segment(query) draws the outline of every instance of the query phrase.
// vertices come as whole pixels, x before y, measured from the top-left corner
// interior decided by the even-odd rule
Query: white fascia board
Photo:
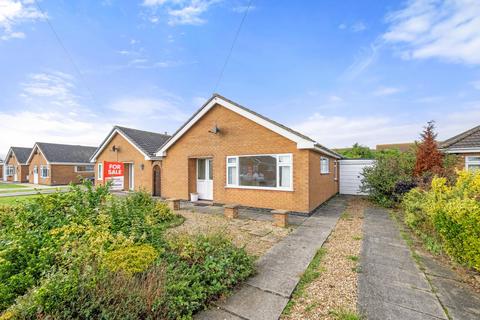
[[[158,156],[166,156],[166,152],[170,146],[171,146],[214,106],[218,104],[242,116],[287,138],[288,139],[297,143],[297,148],[301,149],[314,148],[315,143],[309,140],[303,138],[273,123],[262,118],[219,97],[214,97],[208,104],[177,133],[155,154]]]
[[[119,134],[120,135],[139,151],[145,158],[145,160],[151,160],[151,158],[146,154],[127,136],[117,129],[115,129],[110,135],[107,140],[103,143],[93,156],[91,162],[96,162],[96,160],[98,156],[105,148],[108,144],[113,138],[115,134]]]
[[[91,162],[81,163],[64,162],[52,162],[48,164],[53,165],[71,165],[75,166],[80,165],[92,165],[92,163]]]
[[[4,162],[6,165],[9,158],[13,152],[13,150],[14,149],[10,148],[5,157],[5,160]]]
[[[27,160],[26,164],[29,165],[31,160],[32,160],[34,154],[36,149],[38,148],[39,152],[40,152],[47,163],[47,165],[50,164],[48,160],[44,155],[40,147],[36,144],[35,144],[28,159]]]
[[[336,159],[342,159],[341,157],[335,154],[321,148],[315,147],[314,149],[319,152],[330,156]]]
[[[442,149],[440,150],[446,153],[473,153],[480,152],[480,148],[454,148],[450,149]]]

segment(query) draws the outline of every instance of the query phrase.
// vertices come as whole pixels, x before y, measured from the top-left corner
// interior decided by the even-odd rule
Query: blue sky
[[[440,139],[446,138],[480,123],[480,2],[475,0],[348,1],[279,1],[253,0],[228,64],[216,92],[309,135],[328,147],[345,147],[357,142],[372,146],[378,143],[413,141],[428,120],[436,120]],[[0,157],[6,153],[10,145],[31,146],[36,141],[98,145],[114,124],[161,132],[173,132],[212,94],[236,31],[248,4],[245,0],[211,0],[69,1],[38,0],[39,7],[33,0],[0,0]]]

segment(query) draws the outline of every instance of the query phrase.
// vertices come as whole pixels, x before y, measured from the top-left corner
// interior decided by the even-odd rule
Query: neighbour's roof
[[[130,128],[119,126],[114,126],[103,142],[100,145],[92,155],[90,160],[95,160],[94,158],[102,151],[113,136],[117,132],[126,137],[128,141],[134,145],[138,149],[147,157],[150,158],[155,157],[156,152],[170,137],[169,135],[146,131]]]
[[[27,161],[32,150],[32,148],[18,147],[11,147],[11,151],[15,154],[15,158],[16,157],[18,162],[24,164],[22,163],[27,163]],[[8,153],[7,156],[8,158]]]
[[[210,99],[182,125],[162,147],[157,150],[157,153],[160,153],[169,147],[169,145],[174,143],[184,132],[185,128],[187,127],[199,119],[198,116],[207,107],[211,106],[213,100],[221,105],[222,105],[222,101],[232,105],[246,112],[251,115],[271,124],[275,127],[279,128],[286,131],[295,136],[309,143],[316,149],[322,152],[331,154],[338,158],[342,158],[342,156],[336,152],[330,149],[325,147],[309,137],[273,120],[258,113],[216,93],[214,93]]]
[[[451,149],[474,148],[480,148],[480,125],[459,134],[451,138],[446,140],[441,143],[441,147],[447,149]]]
[[[396,149],[402,152],[405,152],[411,150],[411,148],[415,146],[415,143],[411,142],[407,142],[409,143],[398,143],[384,144],[380,144],[376,145],[376,149],[377,151],[384,150]]]
[[[46,160],[50,163],[89,163],[89,159],[95,151],[96,147],[76,145],[59,144],[38,142],[34,145],[40,149]]]

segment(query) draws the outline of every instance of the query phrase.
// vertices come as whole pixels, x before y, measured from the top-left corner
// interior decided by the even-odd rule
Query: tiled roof
[[[321,151],[328,153],[334,154],[340,158],[344,157],[334,151],[330,149],[325,147],[309,137],[271,119],[256,112],[233,101],[219,94],[214,93],[210,99],[185,122],[172,136],[172,138],[184,128],[193,119],[201,112],[203,108],[207,106],[214,98],[219,98],[228,102],[250,113],[259,117],[264,120],[269,122],[276,126],[288,131],[293,134],[301,138],[309,141],[315,143],[315,147]],[[159,147],[157,151],[161,151]]]
[[[459,134],[451,138],[444,141],[441,145],[442,148],[449,149],[473,148],[480,148],[480,126],[478,126],[473,128]]]
[[[145,153],[150,156],[154,158],[156,152],[170,137],[169,135],[135,129],[118,126],[113,127],[119,130],[131,139],[133,143]]]
[[[56,144],[50,143],[45,143],[39,142],[35,144],[40,148],[40,149],[47,161],[53,163],[88,163],[90,158],[96,150],[96,147],[75,145]]]
[[[11,147],[12,150],[19,163],[26,163],[32,150],[32,148],[18,147]]]

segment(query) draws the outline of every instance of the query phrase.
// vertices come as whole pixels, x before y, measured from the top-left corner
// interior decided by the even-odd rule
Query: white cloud
[[[400,88],[394,87],[378,87],[373,93],[373,95],[378,96],[386,96],[395,94],[404,91]]]
[[[480,90],[480,80],[476,81],[471,82],[471,84],[476,90]]]
[[[337,27],[341,30],[348,30],[357,33],[357,32],[361,32],[367,29],[367,28],[366,24],[362,21],[358,21],[354,23],[350,25],[349,25],[345,23],[342,23]]]
[[[419,138],[419,134],[426,122],[433,119],[422,119],[418,118],[415,120],[401,121],[397,118],[384,116],[359,116],[355,117],[339,116],[327,116],[317,113],[315,113],[306,120],[293,125],[293,128],[315,139],[320,143],[331,148],[335,148],[351,146],[356,142],[373,147],[377,144],[386,143],[406,142],[413,141]],[[438,138],[442,140],[448,138],[477,125],[480,117],[480,102],[475,102],[468,106],[462,106],[466,109],[461,112],[447,113],[437,114],[434,119],[437,125]]]
[[[341,96],[334,95],[332,95],[328,97],[328,101],[332,103],[340,102],[343,101],[343,98],[339,97]]]
[[[351,28],[353,32],[359,32],[363,31],[367,29],[366,24],[361,21],[354,23]]]
[[[148,117],[150,120],[155,119],[169,119],[175,121],[181,122],[187,119],[188,115],[183,112],[180,106],[181,100],[173,96],[166,95],[166,96],[159,98],[128,97],[118,99],[106,107],[117,112],[119,117],[127,119],[127,118],[132,116],[137,118]]]
[[[399,49],[403,58],[412,59],[437,58],[458,63],[471,64],[480,64],[480,1],[474,0],[412,0],[405,3],[404,9],[390,13],[387,17],[387,21],[390,25],[388,31],[382,36],[386,42],[402,44]]]
[[[34,21],[45,18],[47,16],[41,13],[32,1],[28,0],[19,1],[13,0],[0,0],[0,40],[8,40],[14,38],[24,38],[25,34],[22,32],[13,30],[20,24]]]
[[[143,6],[151,8],[153,10],[148,19],[153,23],[157,23],[161,20],[155,13],[157,9],[162,8],[166,9],[166,11],[169,17],[168,22],[169,25],[200,25],[205,23],[206,21],[202,16],[212,5],[222,1],[220,0],[144,0]]]
[[[376,41],[369,46],[370,47],[365,47],[361,49],[360,53],[356,56],[354,62],[347,68],[342,77],[348,80],[352,80],[356,78],[373,64],[377,59],[379,51],[381,47],[381,43]]]

